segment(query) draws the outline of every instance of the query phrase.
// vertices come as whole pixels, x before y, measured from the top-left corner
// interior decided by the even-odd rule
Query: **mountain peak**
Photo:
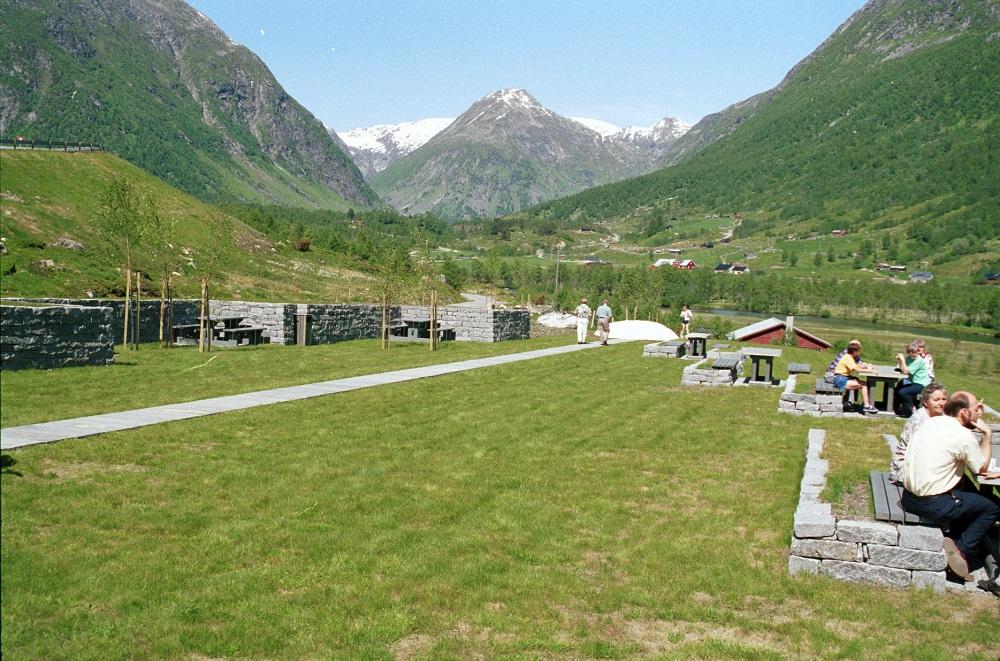
[[[543,106],[526,90],[518,88],[511,89],[503,89],[492,92],[482,100],[487,102],[503,104],[513,108],[538,109],[545,110]]]

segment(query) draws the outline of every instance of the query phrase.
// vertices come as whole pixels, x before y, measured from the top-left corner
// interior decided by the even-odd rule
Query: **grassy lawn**
[[[1000,643],[997,600],[844,584],[821,577],[788,577],[786,560],[807,431],[819,421],[776,414],[777,390],[680,388],[681,361],[641,359],[638,343],[601,349],[19,450],[6,455],[2,483],[2,653],[13,658],[229,657],[318,658],[518,657],[608,658],[644,655],[672,658],[994,658]],[[280,361],[329,362],[322,378],[422,364],[427,357],[401,347],[385,355],[369,342],[297,350],[224,353],[192,378],[214,388],[270,385]],[[877,422],[824,420],[832,462],[848,461],[884,450]],[[229,358],[254,361],[260,354],[268,361],[215,382],[210,369]],[[167,361],[111,369],[140,371],[170,388]],[[449,360],[510,346],[451,345]],[[138,361],[159,360],[152,350],[130,355]],[[55,389],[47,401],[55,408],[67,391]],[[4,374],[4,409],[10,390]]]
[[[154,406],[266,389],[317,382],[366,374],[524,351],[572,343],[567,336],[497,343],[450,342],[441,344],[438,351],[431,353],[425,344],[395,342],[387,353],[381,351],[377,340],[364,340],[306,347],[267,345],[214,350],[210,353],[198,353],[195,347],[179,347],[160,351],[154,345],[144,346],[138,351],[124,351],[118,346],[115,365],[71,368],[44,371],[34,370],[3,372],[0,393],[0,426],[4,427]]]

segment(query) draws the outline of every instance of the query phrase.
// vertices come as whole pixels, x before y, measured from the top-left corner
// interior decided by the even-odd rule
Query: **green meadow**
[[[684,361],[643,359],[637,342],[496,367],[5,452],[2,479],[2,653],[11,658],[628,658],[993,658],[1000,645],[1000,609],[995,598],[844,584],[822,577],[789,577],[786,563],[808,428],[826,428],[832,499],[849,490],[853,478],[890,460],[880,434],[899,429],[898,421],[822,420],[777,414],[777,390],[752,388],[699,389],[678,386]],[[451,344],[432,354],[423,346],[399,345],[383,353],[372,340],[313,347],[260,347],[201,354],[189,349],[125,351],[115,367],[3,374],[4,425],[265,388],[572,342],[567,336],[493,345]],[[944,382],[979,390],[988,401],[1000,401],[1000,386],[992,375],[961,374],[947,344],[936,347]],[[831,355],[787,348],[778,364],[804,359],[821,370]],[[965,343],[961,349],[990,358],[996,346]]]

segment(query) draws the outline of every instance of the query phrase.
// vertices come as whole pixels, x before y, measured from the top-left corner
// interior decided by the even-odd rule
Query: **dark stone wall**
[[[70,366],[93,365],[106,365],[114,362],[114,310],[109,307],[64,305],[40,306],[4,305],[0,307],[0,369],[15,370],[30,368],[47,369]]]
[[[124,300],[116,299],[75,299],[41,298],[25,299],[7,298],[4,302],[17,302],[36,303],[82,307],[100,307],[109,308],[112,312],[111,320],[112,326],[111,333],[116,344],[123,344]],[[139,342],[144,343],[159,341],[160,302],[158,298],[143,299],[140,305],[139,326]],[[174,299],[173,304],[173,325],[189,324],[196,323],[199,315],[198,301],[187,299]],[[165,321],[164,339],[169,338],[169,316]],[[133,302],[132,311],[133,316],[130,322],[130,336],[133,328],[135,307]]]

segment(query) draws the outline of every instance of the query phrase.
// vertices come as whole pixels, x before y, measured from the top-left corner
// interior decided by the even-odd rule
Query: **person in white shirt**
[[[962,482],[966,466],[974,474],[995,477],[987,472],[991,457],[991,428],[980,420],[984,407],[972,393],[956,392],[948,399],[942,416],[931,418],[917,430],[907,447],[903,469],[904,488],[901,501],[904,510],[950,527],[944,542],[949,568],[961,577],[970,580],[968,560],[977,556],[990,529],[1000,518],[1000,506]],[[982,433],[982,439],[977,443],[973,430]]]
[[[588,304],[588,298],[582,298],[580,305],[576,308],[575,313],[577,320],[577,344],[586,344],[587,332],[589,328],[592,311]]]
[[[687,304],[684,304],[680,315],[681,321],[681,331],[679,336],[682,338],[686,338],[689,333],[689,324],[693,317],[693,313]]]

